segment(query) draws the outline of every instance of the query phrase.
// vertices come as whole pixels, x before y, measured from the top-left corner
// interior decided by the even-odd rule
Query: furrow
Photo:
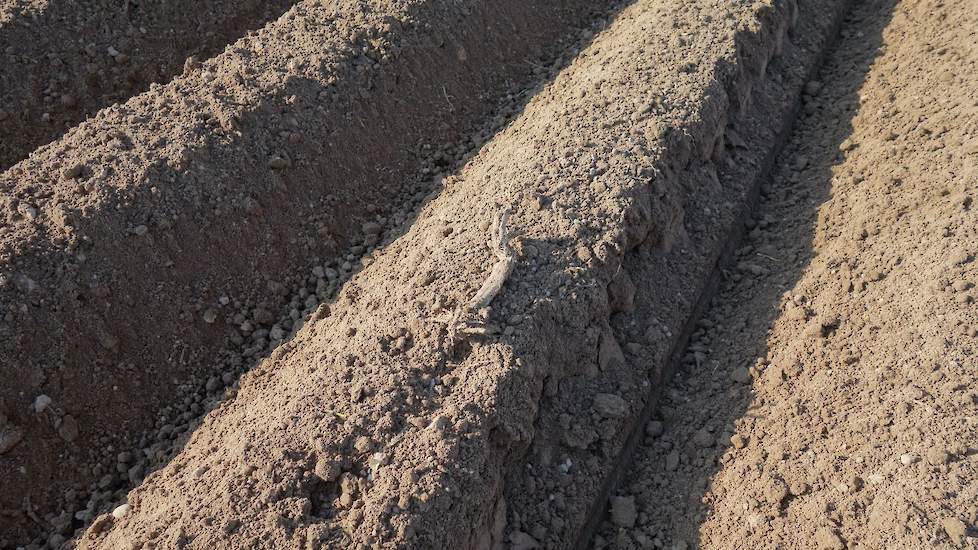
[[[127,99],[147,89],[151,83],[168,81],[183,70],[188,58],[207,59],[247,33],[280,16],[295,0],[198,1],[191,0],[135,2],[130,0],[85,2],[69,0],[31,0],[0,2],[0,171],[27,157],[35,148],[52,141],[102,108]]]
[[[978,2],[874,0],[855,3],[823,66],[805,88],[802,111],[761,190],[760,201],[746,223],[746,233],[682,356],[682,367],[667,388],[631,462],[626,464],[598,535],[589,541],[595,550],[633,546],[667,548],[975,548],[978,428],[975,360],[978,312],[973,304],[978,228],[972,200],[978,190],[978,101],[978,52],[973,49]]]
[[[416,221],[341,289],[336,301],[319,310],[290,343],[243,377],[238,392],[207,416],[178,455],[131,494],[118,516],[101,515],[78,543],[84,548],[139,544],[211,546],[472,548],[570,546],[611,470],[590,464],[615,458],[664,362],[638,363],[634,358],[669,353],[751,193],[752,177],[720,181],[721,166],[739,162],[724,144],[742,140],[727,128],[728,121],[751,112],[752,91],[762,86],[798,12],[792,2],[759,3],[640,1],[624,9],[552,83],[537,93],[512,124],[493,138],[424,205]],[[657,259],[681,255],[688,270],[662,274],[682,290],[648,298],[664,316],[660,336],[636,347],[620,342],[622,323],[633,310],[638,259]],[[534,467],[560,472],[559,484],[585,492],[546,541],[536,541],[529,511],[512,491],[519,472]],[[597,412],[611,437],[569,460],[580,434],[572,414]],[[509,273],[488,313],[466,307],[492,273]],[[584,388],[568,422],[547,419],[561,391]],[[486,246],[487,236],[503,234],[517,260],[512,272],[495,266],[506,257]],[[800,66],[782,91],[795,97],[808,69]],[[844,3],[822,0],[811,4],[835,15]],[[776,122],[790,114],[791,98],[777,106]],[[630,386],[612,393],[601,387],[611,379]],[[510,211],[509,226],[496,227],[502,211]]]
[[[603,12],[592,2],[448,2],[419,0],[388,5],[304,1],[255,34],[242,38],[213,59],[188,63],[181,77],[102,111],[0,175],[3,216],[0,228],[0,345],[0,431],[16,435],[16,446],[4,445],[0,473],[5,489],[0,496],[2,537],[20,541],[46,527],[65,537],[149,469],[167,460],[179,440],[247,366],[282,343],[357,268],[360,256],[375,251],[450,166],[507,120],[502,112],[481,131],[498,103],[520,88],[513,83],[547,76],[539,64],[579,38],[575,29]],[[135,446],[139,451],[116,465],[114,457]]]

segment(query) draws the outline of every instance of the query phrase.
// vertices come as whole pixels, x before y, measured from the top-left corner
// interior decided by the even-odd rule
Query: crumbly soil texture
[[[840,39],[817,77],[805,87],[804,108],[752,215],[745,220],[747,232],[691,340],[676,376],[666,387],[653,419],[644,426],[643,440],[613,493],[591,548],[864,548],[978,548],[978,413],[975,285],[978,226],[973,201],[978,190],[978,58],[975,26],[978,4],[875,0],[859,4],[846,21]]]
[[[201,548],[728,549],[978,548],[978,366],[975,359],[978,234],[972,199],[978,190],[978,0],[787,0],[481,1],[469,0],[210,2],[89,2],[0,0],[0,409],[0,548]]]
[[[143,91],[152,83],[167,81],[183,70],[188,59],[205,59],[221,51],[231,42],[281,15],[296,0],[223,0],[200,2],[196,0],[159,1],[104,0],[80,2],[69,0],[1,0],[0,5],[0,171],[7,168],[101,109]]]

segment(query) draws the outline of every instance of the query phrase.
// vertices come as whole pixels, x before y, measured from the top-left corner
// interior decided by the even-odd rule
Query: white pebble
[[[43,394],[37,396],[34,400],[33,404],[33,408],[36,413],[41,413],[52,403],[52,399],[48,396]]]
[[[126,503],[115,508],[112,512],[112,516],[116,519],[121,519],[129,513],[130,509],[130,504]]]

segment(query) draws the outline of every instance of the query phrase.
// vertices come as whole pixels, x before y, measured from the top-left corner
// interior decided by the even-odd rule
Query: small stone
[[[380,233],[382,229],[380,225],[374,222],[367,222],[362,225],[362,230],[365,235],[376,235]]]
[[[269,160],[268,165],[271,169],[279,170],[289,167],[290,163],[286,158],[279,156],[275,156]]]
[[[905,466],[909,466],[917,462],[920,458],[915,455],[911,454],[902,454],[900,458],[900,462]]]
[[[204,311],[202,316],[205,323],[212,324],[216,321],[217,317],[217,313],[213,308],[209,308]]]
[[[39,215],[37,208],[32,205],[28,204],[23,204],[20,208],[22,213],[28,220],[32,221],[37,219]]]
[[[740,434],[734,434],[730,439],[731,444],[737,449],[742,449],[746,446],[748,441],[746,437]]]
[[[529,534],[522,531],[513,531],[510,535],[510,550],[533,550],[541,547],[538,542]]]
[[[140,224],[134,227],[131,231],[132,234],[138,236],[143,236],[147,234],[149,230],[148,226]]]
[[[438,415],[432,420],[427,429],[443,433],[449,428],[450,422],[446,416],[442,415]]]
[[[674,471],[678,468],[680,461],[680,457],[677,451],[673,450],[668,454],[666,455],[665,462],[665,467],[667,471]]]
[[[731,379],[737,383],[746,384],[751,382],[751,375],[749,370],[745,367],[740,367],[731,372]]]
[[[317,461],[313,471],[317,476],[326,481],[329,482],[335,481],[339,476],[341,472],[340,464],[333,460],[323,458]]]
[[[805,494],[809,491],[810,487],[806,482],[798,480],[790,483],[788,488],[789,492],[792,496],[800,496]]]
[[[963,544],[967,531],[966,524],[961,520],[954,517],[942,519],[941,524],[945,532],[952,543],[959,547]]]
[[[113,516],[109,514],[102,514],[95,519],[92,523],[90,529],[92,533],[97,534],[102,532],[109,528],[113,520]]]
[[[101,489],[107,489],[112,486],[115,481],[115,476],[112,474],[106,474],[100,478],[98,482],[98,487]]]
[[[654,420],[648,422],[646,426],[645,431],[646,435],[653,438],[659,437],[664,431],[664,424],[660,421]]]
[[[377,452],[372,454],[368,460],[368,466],[374,474],[379,468],[387,463],[388,459],[388,454],[381,452]]]
[[[112,514],[113,517],[118,520],[123,518],[130,512],[130,506],[127,502],[113,509]]]
[[[13,449],[23,438],[23,431],[20,429],[11,425],[6,425],[0,424],[0,455],[3,455]]]
[[[35,281],[26,275],[21,273],[19,273],[14,276],[13,280],[15,288],[19,291],[26,294],[32,293],[40,289],[40,285]]]
[[[882,484],[885,480],[885,475],[877,473],[873,473],[866,476],[866,481],[874,485],[878,485]]]
[[[145,471],[145,467],[141,464],[137,464],[127,469],[127,477],[130,482],[134,485],[140,483],[143,479]]]
[[[692,442],[697,446],[701,448],[707,448],[713,446],[715,442],[714,436],[709,432],[702,429],[695,432],[692,438]]]
[[[614,394],[601,393],[594,396],[593,406],[596,412],[601,416],[605,418],[621,418],[627,415],[628,407],[627,403],[621,396]]]
[[[34,399],[33,406],[34,411],[39,414],[46,410],[51,403],[52,403],[52,399],[48,396],[44,394],[40,394]]]
[[[226,534],[231,534],[237,531],[240,526],[240,521],[236,519],[229,519],[225,524],[223,529]]]
[[[928,463],[935,466],[947,464],[950,460],[950,455],[944,448],[937,446],[930,448],[927,452],[927,459]]]
[[[584,246],[580,246],[576,251],[576,255],[577,259],[583,263],[587,264],[591,262],[592,257],[592,253],[590,249]]]
[[[550,203],[550,199],[544,195],[539,194],[535,195],[533,205],[536,210],[542,210],[546,208]]]
[[[621,527],[630,528],[634,527],[637,517],[637,511],[634,497],[611,497],[611,519],[614,524]]]
[[[365,454],[373,450],[373,443],[371,439],[365,436],[360,436],[355,440],[354,445],[354,449],[360,453]]]

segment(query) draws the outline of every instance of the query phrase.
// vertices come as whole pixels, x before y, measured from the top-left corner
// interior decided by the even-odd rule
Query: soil
[[[104,110],[0,175],[0,367],[10,382],[0,385],[0,413],[17,446],[4,449],[0,470],[5,490],[0,493],[0,537],[18,540],[41,527],[65,536],[179,450],[172,440],[189,431],[243,370],[287,340],[306,316],[331,297],[388,229],[397,225],[452,164],[507,120],[499,102],[515,108],[522,83],[544,77],[540,62],[554,57],[577,39],[576,25],[598,18],[598,3],[571,1],[542,7],[522,2],[486,5],[418,1],[365,8],[358,3],[302,4],[211,60],[186,62],[179,78]],[[53,403],[39,411],[34,402],[43,396]]]
[[[876,0],[861,3],[846,23],[841,40],[817,80],[807,85],[804,111],[748,226],[749,232],[689,347],[683,368],[666,391],[632,464],[627,466],[593,548],[978,548],[972,529],[978,519],[978,432],[975,358],[978,321],[973,299],[978,232],[972,201],[978,187],[978,103],[975,37],[976,4]]]
[[[511,472],[506,485],[510,535],[528,547],[559,548],[583,544],[605,513],[605,502],[616,479],[624,475],[625,460],[641,437],[641,431],[675,366],[716,283],[717,268],[737,239],[738,228],[785,138],[798,108],[802,90],[835,34],[847,2],[804,2],[786,12],[791,18],[779,48],[750,90],[749,101],[726,116],[723,139],[708,159],[698,159],[677,172],[683,226],[664,249],[639,249],[624,256],[621,280],[610,288],[629,288],[627,306],[616,309],[607,324],[622,349],[621,360],[600,371],[562,381],[557,391],[548,392],[542,402],[538,426],[553,426],[537,437],[525,464]],[[609,414],[603,403],[615,399],[633,414]]]
[[[242,378],[239,389],[203,420],[180,453],[127,496],[124,512],[99,516],[79,542],[85,548],[152,544],[202,546],[488,548],[509,544],[525,548],[528,536],[506,514],[505,475],[520,464],[537,433],[538,412],[549,387],[619,369],[620,347],[608,324],[611,313],[628,309],[619,293],[624,253],[641,249],[654,256],[684,240],[681,203],[696,187],[683,187],[684,175],[696,170],[709,181],[729,110],[747,108],[749,90],[781,47],[796,6],[786,2],[750,6],[704,3],[700,14],[682,10],[680,5],[640,2],[626,8],[554,81],[536,92],[520,114],[431,196],[404,234],[379,251],[341,290],[336,301],[319,310],[289,344]],[[470,309],[467,304],[491,273],[510,274],[487,315]],[[623,433],[629,405],[619,394],[596,395],[596,410],[623,421],[614,427]],[[663,49],[675,32],[658,24],[660,13],[681,19],[695,39]],[[485,247],[487,233],[511,236],[515,266],[509,266],[510,251]],[[696,260],[707,266],[719,255],[720,237]],[[725,206],[727,224],[747,194],[744,189]],[[495,227],[497,213],[504,209],[512,213],[511,226]],[[655,173],[663,174],[655,187],[648,185]],[[709,233],[723,235],[722,222]]]
[[[151,83],[167,81],[181,72],[187,58],[207,59],[247,33],[280,16],[295,0],[198,1],[188,0],[139,2],[131,0],[104,0],[80,2],[69,0],[0,0],[0,170],[4,170],[103,108],[146,90]]]
[[[0,139],[0,324],[0,548],[470,548],[479,550],[709,548],[978,548],[975,360],[978,231],[972,201],[978,186],[978,0],[668,0],[535,2],[447,0],[292,2],[193,5],[128,1],[84,3],[0,0]]]

